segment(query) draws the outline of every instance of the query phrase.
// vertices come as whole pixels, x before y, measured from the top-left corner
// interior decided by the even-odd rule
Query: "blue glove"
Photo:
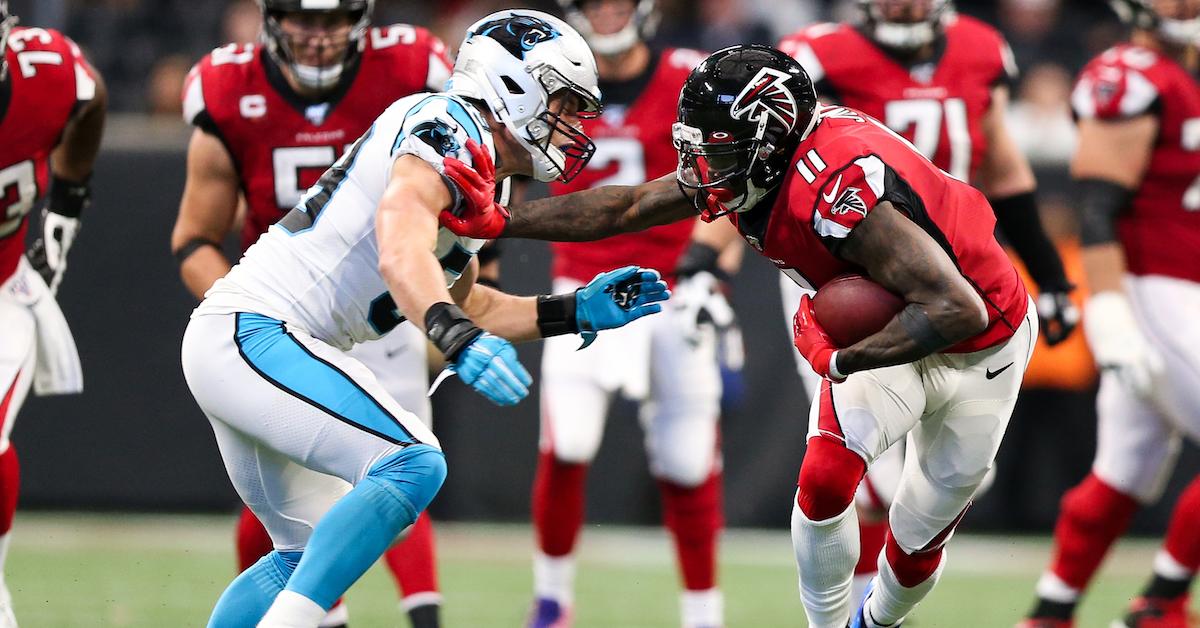
[[[505,339],[483,331],[460,351],[450,369],[458,375],[461,380],[498,405],[505,406],[514,405],[527,396],[532,379],[528,372],[519,362],[513,345]]]
[[[661,302],[669,299],[670,293],[657,270],[628,266],[599,274],[585,286],[576,291],[576,323],[584,343],[580,348],[586,347],[594,341],[599,330],[621,327],[641,317],[660,312],[662,308]]]

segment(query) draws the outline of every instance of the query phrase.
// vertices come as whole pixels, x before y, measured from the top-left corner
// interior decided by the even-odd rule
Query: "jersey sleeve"
[[[68,37],[61,36],[69,52],[75,76],[75,93],[77,103],[86,103],[92,101],[95,97],[97,86],[97,78],[78,45]]]
[[[182,113],[185,122],[211,135],[220,138],[221,134],[218,126],[208,108],[205,98],[205,80],[213,81],[211,56],[206,56],[191,69],[185,80],[182,97],[183,101]]]
[[[453,157],[471,165],[470,153],[464,148],[468,139],[490,146],[491,142],[485,142],[480,124],[471,115],[460,101],[443,95],[432,95],[412,108],[404,118],[391,147],[391,161],[405,155],[415,155],[430,164],[440,173],[444,172],[444,158]]]
[[[428,67],[425,84],[430,91],[437,92],[443,91],[452,71],[453,65],[449,58],[445,44],[436,36],[425,30],[428,50]]]
[[[1158,105],[1160,97],[1159,89],[1142,70],[1134,67],[1118,58],[1098,60],[1084,68],[1072,92],[1071,103],[1076,116],[1082,119],[1117,120],[1127,119],[1154,112]]]
[[[828,248],[835,250],[840,244],[880,201],[885,196],[886,167],[883,161],[875,155],[867,155],[855,159],[830,175],[817,193],[812,219],[815,232]]]

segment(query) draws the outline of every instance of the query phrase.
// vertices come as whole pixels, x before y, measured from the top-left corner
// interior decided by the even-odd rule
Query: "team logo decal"
[[[551,24],[539,18],[530,16],[516,15],[492,21],[480,25],[476,34],[493,38],[515,57],[524,60],[525,54],[531,50],[539,43],[557,38],[562,34]]]
[[[853,212],[860,214],[865,217],[869,209],[861,196],[861,188],[849,186],[844,190],[832,205],[830,210],[833,215],[843,215]]]
[[[457,129],[439,120],[422,122],[413,129],[412,134],[430,146],[440,155],[454,157],[460,152],[461,146],[455,135]]]
[[[791,75],[773,68],[763,67],[742,90],[731,105],[730,114],[735,120],[744,117],[748,121],[760,121],[764,115],[776,118],[790,131],[794,128],[799,115],[799,108],[792,94],[785,84]]]

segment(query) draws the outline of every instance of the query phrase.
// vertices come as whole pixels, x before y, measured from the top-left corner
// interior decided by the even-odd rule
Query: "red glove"
[[[808,295],[803,295],[793,321],[794,344],[818,375],[835,382],[844,381],[845,376],[837,372],[833,365],[837,350],[830,338],[817,321],[813,311],[812,300]]]
[[[507,209],[495,201],[495,165],[487,149],[473,140],[468,139],[465,146],[471,155],[474,168],[457,159],[450,157],[444,158],[444,174],[460,188],[463,195],[463,202],[457,213],[449,209],[443,210],[439,217],[440,224],[457,235],[481,239],[494,239],[500,236],[511,216]]]

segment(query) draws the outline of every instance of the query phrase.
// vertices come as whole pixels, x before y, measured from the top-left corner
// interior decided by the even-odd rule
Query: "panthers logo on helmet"
[[[562,34],[551,24],[537,17],[521,15],[515,15],[480,25],[476,34],[482,36],[490,37],[498,42],[516,58],[524,60],[524,55],[535,47],[539,43],[557,38]]]
[[[785,84],[791,75],[780,70],[764,66],[746,85],[734,100],[729,113],[735,120],[746,116],[747,121],[758,121],[765,115],[776,118],[789,132],[794,129],[799,115],[799,108],[792,93]]]

